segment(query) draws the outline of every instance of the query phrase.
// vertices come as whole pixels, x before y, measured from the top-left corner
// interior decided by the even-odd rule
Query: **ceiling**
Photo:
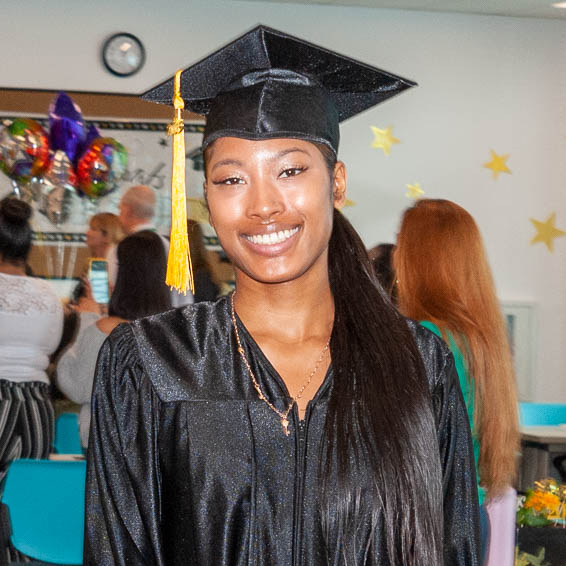
[[[427,11],[456,12],[475,14],[558,19],[566,19],[566,9],[559,9],[552,6],[553,0],[260,0],[262,1],[281,2],[301,4],[319,4],[341,6],[358,6],[378,8],[401,9]]]

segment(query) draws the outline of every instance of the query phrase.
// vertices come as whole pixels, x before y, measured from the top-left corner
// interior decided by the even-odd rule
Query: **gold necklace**
[[[305,382],[296,395],[292,398],[285,411],[280,411],[267,399],[260,386],[255,376],[247,359],[243,348],[241,342],[237,326],[235,315],[234,301],[235,291],[231,297],[231,315],[234,332],[238,347],[238,351],[246,367],[258,396],[260,400],[265,402],[271,410],[275,412],[280,417],[281,425],[286,436],[289,436],[289,421],[288,416],[293,406],[303,394],[305,390],[311,382],[313,377],[316,373],[329,347],[330,337],[327,341],[312,371]]]

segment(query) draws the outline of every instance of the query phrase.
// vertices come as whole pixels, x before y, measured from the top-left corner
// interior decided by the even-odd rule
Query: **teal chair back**
[[[84,503],[85,495],[86,461],[70,461],[24,460],[13,460],[8,471],[2,501],[8,508],[11,527],[11,544],[19,551],[35,560],[56,564],[81,565],[83,559]]]
[[[520,424],[524,426],[541,426],[545,425],[549,426],[566,424],[566,404],[556,404],[534,403],[520,402]]]
[[[56,419],[54,446],[56,452],[60,454],[82,454],[82,448],[80,440],[78,416],[76,413],[63,413]]]

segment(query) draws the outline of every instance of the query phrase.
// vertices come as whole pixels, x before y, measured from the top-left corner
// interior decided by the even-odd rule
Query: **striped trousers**
[[[18,458],[46,459],[51,451],[54,435],[54,411],[50,394],[50,386],[41,382],[28,382],[18,383],[0,379],[0,486],[3,486],[4,481],[10,462]],[[11,547],[0,549],[9,562],[28,562],[27,558],[20,554]]]

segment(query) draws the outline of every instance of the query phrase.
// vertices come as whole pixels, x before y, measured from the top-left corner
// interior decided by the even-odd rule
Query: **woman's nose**
[[[264,181],[255,185],[250,192],[250,199],[248,205],[248,216],[255,217],[265,221],[269,221],[278,216],[284,209],[284,201],[280,192],[272,183]]]

